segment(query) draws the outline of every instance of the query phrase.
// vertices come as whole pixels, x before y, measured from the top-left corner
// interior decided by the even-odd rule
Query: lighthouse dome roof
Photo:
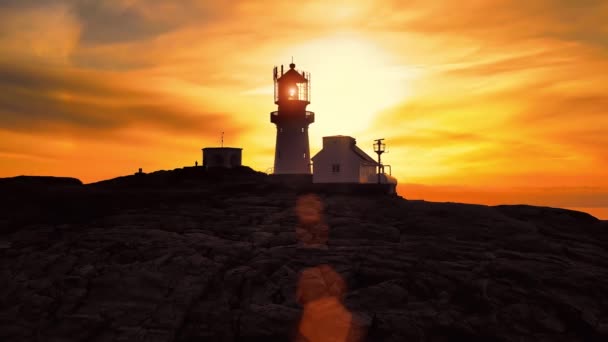
[[[295,69],[295,64],[291,63],[293,64],[290,64],[290,69],[281,76],[278,80],[280,82],[286,81],[289,83],[305,83],[309,81],[301,74],[297,71]]]

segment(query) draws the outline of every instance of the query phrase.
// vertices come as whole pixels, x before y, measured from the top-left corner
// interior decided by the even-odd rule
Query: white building
[[[313,162],[313,183],[378,183],[378,163],[358,147],[354,138],[347,136],[338,135],[334,136],[323,137],[323,148],[312,158]],[[380,183],[392,183],[396,184],[396,179],[383,173],[380,177]]]

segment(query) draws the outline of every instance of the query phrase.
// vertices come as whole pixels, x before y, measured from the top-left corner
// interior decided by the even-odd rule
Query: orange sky
[[[73,176],[88,182],[129,174],[141,167],[146,171],[175,168],[200,162],[201,147],[219,145],[220,131],[225,131],[226,145],[244,147],[243,163],[263,172],[273,165],[275,128],[267,114],[275,108],[272,99],[272,67],[295,58],[296,66],[312,73],[312,103],[308,108],[316,112],[316,122],[310,126],[311,154],[320,150],[322,136],[340,134],[355,136],[359,146],[370,153],[373,138],[385,137],[390,152],[384,158],[403,185],[399,190],[407,198],[484,203],[529,203],[582,209],[608,220],[608,37],[608,2],[602,0],[474,1],[299,1],[113,0],[95,1],[59,0],[4,0],[0,4],[0,177],[24,174]]]

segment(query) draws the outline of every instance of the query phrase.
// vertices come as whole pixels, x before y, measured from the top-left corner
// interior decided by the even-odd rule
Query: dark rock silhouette
[[[78,186],[82,185],[81,181],[75,178],[63,177],[41,176],[16,176],[18,177],[4,178],[0,178],[0,189],[4,190],[8,190],[28,188],[42,188],[55,187]]]
[[[199,167],[124,177],[83,186],[76,180],[54,183],[47,179],[0,180],[0,336],[3,341],[295,341],[303,313],[302,299],[298,297],[298,283],[304,271],[323,265],[343,279],[345,291],[339,299],[351,317],[366,330],[366,341],[605,341],[608,337],[608,224],[580,211],[528,206],[490,206],[414,201],[383,195],[316,194],[316,203],[302,191],[279,184],[250,169],[209,170]],[[302,246],[298,236],[319,237],[325,248]],[[320,231],[309,207],[322,215]],[[296,203],[311,204],[302,211]],[[20,181],[19,187],[5,185]]]

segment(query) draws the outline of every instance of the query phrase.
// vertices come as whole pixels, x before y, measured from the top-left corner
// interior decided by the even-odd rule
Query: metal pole
[[[378,178],[377,181],[379,185],[381,182],[381,174],[384,173],[383,168],[381,161],[381,155],[384,151],[382,148],[382,141],[385,139],[381,138],[383,139],[377,139],[374,141],[378,144],[374,145],[374,150],[378,155],[378,169],[377,176]]]
[[[378,184],[381,184],[381,151],[380,153],[381,143],[379,139],[378,142]]]

